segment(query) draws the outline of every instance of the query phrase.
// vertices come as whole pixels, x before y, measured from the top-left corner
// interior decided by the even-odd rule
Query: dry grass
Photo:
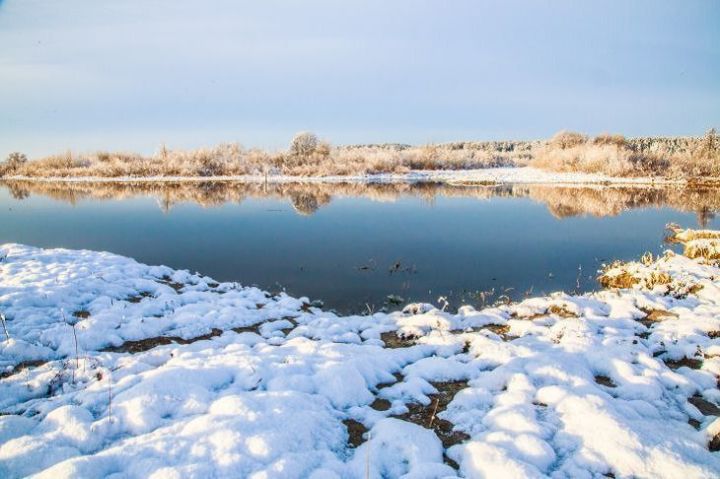
[[[68,152],[22,163],[0,163],[0,176],[51,177],[133,177],[137,178],[159,176],[197,177],[262,175],[326,176],[384,173],[403,173],[418,169],[462,169],[523,165],[530,159],[528,142],[501,142],[469,143],[412,147],[400,145],[384,145],[333,147],[323,142],[313,142],[304,137],[294,139],[291,149],[286,152],[269,152],[256,149],[246,149],[237,144],[222,144],[212,148],[185,151],[162,148],[152,156],[118,152],[98,152],[83,154]]]
[[[163,146],[152,156],[118,152],[99,152],[80,154],[69,152],[28,161],[21,153],[13,153],[0,167],[0,176],[53,177],[147,177],[158,176],[201,177],[255,175],[329,176],[386,173],[405,173],[411,170],[455,170],[530,165],[547,170],[598,173],[614,176],[664,176],[697,178],[720,177],[720,140],[712,129],[702,138],[645,138],[627,139],[619,135],[602,135],[592,138],[574,132],[560,132],[548,141],[509,141],[463,142],[417,146],[390,144],[333,147],[307,132],[296,135],[287,151],[271,152],[255,149],[246,149],[237,144],[222,144],[215,147],[192,150],[169,150]]]
[[[573,132],[560,132],[542,145],[534,149],[530,166],[552,171],[594,173],[624,177],[655,176],[681,178],[720,178],[720,142],[715,130],[711,129],[701,138],[643,138],[627,139],[620,135],[603,134],[592,138]]]

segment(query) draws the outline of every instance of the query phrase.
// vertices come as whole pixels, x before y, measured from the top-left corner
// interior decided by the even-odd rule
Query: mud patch
[[[145,291],[141,291],[143,292],[140,292],[136,295],[132,295],[127,298],[126,299],[127,302],[134,303],[139,303],[143,299],[148,297],[152,297],[152,293]]]
[[[709,450],[713,452],[720,451],[720,434],[716,434],[711,440],[708,445]]]
[[[262,323],[258,323],[253,325],[233,328],[231,330],[239,334],[248,332],[253,333],[260,335],[259,328],[260,327]]]
[[[172,281],[172,279],[168,276],[163,276],[161,279],[157,280],[158,283],[166,285],[178,292],[184,287],[184,284]]]
[[[4,379],[12,376],[21,372],[26,369],[34,367],[42,366],[48,362],[47,360],[26,360],[28,361],[23,361],[17,364],[9,370],[4,371],[0,373],[0,379]]]
[[[389,387],[396,383],[404,381],[404,377],[401,372],[397,372],[393,373],[395,380],[395,381],[390,382],[378,383],[376,386],[376,390],[380,390],[384,388]]]
[[[177,336],[160,336],[158,337],[127,341],[118,346],[111,346],[100,350],[103,352],[126,353],[134,354],[144,352],[159,346],[171,344],[179,344],[184,345],[193,343],[198,341],[207,340],[222,335],[223,331],[214,327],[211,332],[203,335],[187,339]]]
[[[720,407],[706,400],[698,395],[694,395],[687,400],[700,411],[703,415],[708,416],[720,416]]]
[[[674,370],[678,369],[681,367],[687,367],[691,369],[699,369],[702,367],[703,361],[702,359],[694,358],[689,358],[685,357],[678,360],[664,359],[664,363],[670,368]]]
[[[578,316],[577,314],[569,310],[563,305],[552,305],[547,309],[547,313],[550,314],[556,315],[562,318],[577,318]]]
[[[376,398],[370,405],[371,408],[378,411],[385,411],[389,410],[391,406],[391,402],[385,399],[380,398]]]
[[[599,375],[594,377],[596,383],[607,387],[614,388],[618,386],[609,378],[609,377],[601,375]]]
[[[409,335],[408,336],[400,335],[395,331],[391,331],[389,332],[381,333],[381,339],[385,344],[385,348],[395,349],[400,348],[406,348],[414,345],[416,337]]]
[[[369,431],[363,424],[355,420],[351,419],[347,419],[342,422],[346,426],[348,433],[348,443],[352,448],[356,448],[360,445],[365,441],[364,435]]]
[[[638,320],[641,323],[647,327],[649,327],[655,323],[670,319],[674,319],[678,318],[678,315],[669,311],[657,309],[644,308],[640,308],[646,316]]]
[[[421,426],[434,431],[441,441],[445,449],[469,439],[469,435],[461,431],[453,430],[454,424],[437,416],[444,411],[457,393],[461,390],[467,388],[467,381],[454,381],[450,382],[430,382],[439,392],[430,396],[431,402],[427,405],[423,405],[415,403],[407,405],[408,412],[395,417]]]

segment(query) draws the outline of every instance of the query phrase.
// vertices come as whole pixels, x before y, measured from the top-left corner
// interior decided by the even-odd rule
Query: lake
[[[635,259],[647,251],[658,253],[672,246],[663,242],[665,225],[671,221],[686,227],[720,227],[714,213],[720,209],[720,190],[647,187],[570,187],[533,185],[459,186],[428,184],[250,184],[224,182],[204,183],[67,184],[17,182],[0,184],[0,243],[17,242],[35,246],[103,250],[131,257],[148,264],[159,264],[200,272],[221,281],[232,281],[324,301],[326,307],[345,313],[401,307],[386,298],[391,294],[407,301],[437,302],[445,296],[452,310],[462,304],[480,305],[555,291],[586,291],[597,289],[597,270],[611,259]]]

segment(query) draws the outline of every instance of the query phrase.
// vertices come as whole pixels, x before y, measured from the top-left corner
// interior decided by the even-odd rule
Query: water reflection
[[[138,182],[116,183],[103,182],[91,183],[62,183],[14,181],[0,183],[7,188],[14,199],[23,200],[35,194],[74,204],[82,200],[117,200],[153,196],[163,211],[169,211],[175,204],[192,202],[209,208],[229,203],[238,204],[249,198],[286,199],[299,215],[311,215],[334,199],[346,197],[362,197],[381,202],[393,202],[404,196],[419,197],[431,203],[440,197],[488,199],[497,198],[527,198],[545,205],[555,218],[564,218],[588,215],[596,217],[615,216],[632,209],[652,207],[668,207],[678,211],[694,213],[699,226],[706,226],[720,208],[720,189],[658,186],[571,186],[537,185],[459,185],[428,183],[247,183],[215,181],[211,182]]]

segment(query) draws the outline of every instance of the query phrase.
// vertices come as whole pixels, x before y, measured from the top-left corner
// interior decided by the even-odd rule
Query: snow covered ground
[[[718,477],[720,473],[720,390],[720,269],[709,262],[668,253],[660,259],[611,266],[605,276],[630,288],[573,296],[561,293],[479,311],[464,305],[453,314],[427,304],[414,304],[397,313],[342,317],[310,306],[306,298],[295,299],[164,267],[147,266],[124,257],[94,251],[47,250],[9,243],[0,247],[0,305],[10,338],[0,337],[0,477],[167,478],[183,477],[324,478],[406,477],[411,478],[466,477]]]
[[[224,176],[202,177],[57,177],[48,178],[13,176],[4,178],[10,180],[22,180],[44,182],[132,182],[142,181],[153,182],[197,182],[220,181],[287,183],[339,183],[352,182],[371,183],[394,182],[437,182],[453,184],[474,183],[515,184],[556,184],[560,185],[593,184],[635,185],[652,184],[684,184],[687,180],[650,177],[637,177],[627,178],[585,173],[561,172],[552,172],[530,167],[504,167],[468,170],[418,170],[402,174],[387,173],[357,176],[324,176],[320,177],[273,175],[267,176]]]

